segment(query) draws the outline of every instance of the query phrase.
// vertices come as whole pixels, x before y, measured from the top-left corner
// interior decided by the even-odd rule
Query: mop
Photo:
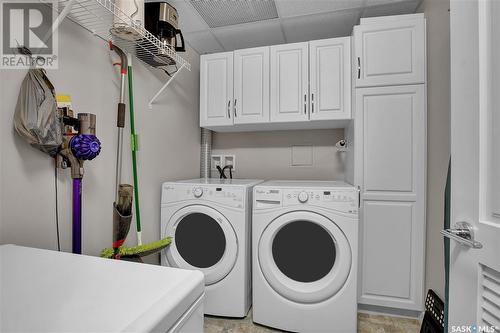
[[[141,224],[140,206],[139,197],[138,172],[137,167],[137,163],[138,137],[135,131],[134,101],[133,92],[132,62],[131,56],[132,55],[128,54],[128,83],[130,119],[131,143],[132,164],[133,172],[134,190],[136,221],[137,243],[138,246],[142,245]]]
[[[120,58],[120,98],[117,111],[117,125],[118,131],[116,168],[115,173],[115,200],[113,204],[113,253],[115,259],[120,259],[119,249],[124,243],[130,228],[130,224],[132,219],[132,197],[131,193],[133,190],[131,185],[121,184],[123,140],[123,129],[125,126],[126,107],[124,102],[125,96],[125,81],[127,73],[127,59],[124,52],[110,41],[109,46],[110,50],[114,51]]]
[[[137,137],[135,131],[135,124],[133,104],[133,91],[131,67],[131,59],[127,59],[123,51],[110,41],[110,50],[115,51],[120,57],[120,73],[121,77],[120,94],[120,101],[118,105],[118,115],[117,119],[118,135],[117,161],[116,164],[116,184],[115,201],[113,205],[113,248],[102,249],[101,256],[107,258],[136,260],[148,255],[159,252],[171,243],[171,237],[167,237],[158,241],[143,245],[141,239],[141,233],[140,214],[136,152],[137,148]],[[125,88],[125,78],[127,75],[127,65],[128,63],[129,96],[131,124],[131,140],[134,186],[121,184],[122,153],[123,141],[123,129],[125,125],[125,106],[124,102]],[[129,231],[132,218],[132,203],[133,199],[132,192],[134,193],[135,201],[136,218],[138,246],[132,247],[127,247],[123,246]]]

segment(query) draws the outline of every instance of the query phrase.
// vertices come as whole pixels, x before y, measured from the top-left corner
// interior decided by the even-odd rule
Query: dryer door
[[[201,270],[205,276],[205,285],[213,284],[223,279],[231,271],[235,264],[238,252],[237,247],[237,237],[231,225],[224,215],[212,208],[201,205],[190,205],[182,208],[172,215],[166,227],[166,233],[164,237],[169,236],[173,236],[173,241],[166,251],[167,261],[171,266],[188,269],[194,269]]]
[[[294,302],[307,303],[315,303],[323,301],[333,296],[342,288],[350,273],[352,261],[352,255],[350,245],[342,230],[332,221],[324,216],[313,212],[296,211],[279,216],[268,225],[261,235],[258,246],[258,259],[261,270],[265,278],[272,288],[282,296]]]

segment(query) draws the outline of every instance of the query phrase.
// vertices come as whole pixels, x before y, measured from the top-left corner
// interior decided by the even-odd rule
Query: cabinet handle
[[[227,110],[228,117],[229,119],[231,115],[230,112],[230,100],[228,101]]]
[[[304,114],[308,113],[307,112],[306,110],[307,106],[307,102],[306,104],[307,100],[307,94],[304,94]]]
[[[361,69],[360,57],[357,57],[358,66],[357,70],[358,68],[358,73],[357,78],[360,79]]]
[[[314,93],[312,93],[311,96],[311,113],[314,113]]]
[[[237,99],[235,99],[234,102],[234,118],[238,117],[237,116],[237,111],[236,107],[237,103]]]

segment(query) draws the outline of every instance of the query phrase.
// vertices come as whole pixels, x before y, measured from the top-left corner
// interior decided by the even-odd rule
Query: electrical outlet
[[[235,159],[235,155],[223,155],[224,167],[225,167],[229,165],[233,166],[232,167],[233,172],[234,171],[236,170]]]
[[[211,169],[213,170],[217,170],[217,166],[221,166],[219,167],[223,168],[223,155],[212,155],[211,158]]]
[[[232,170],[234,171],[236,166],[235,163],[235,155],[212,155],[211,158],[211,169],[213,170],[217,170],[217,166],[219,166],[223,169],[225,167],[229,165],[233,166]]]

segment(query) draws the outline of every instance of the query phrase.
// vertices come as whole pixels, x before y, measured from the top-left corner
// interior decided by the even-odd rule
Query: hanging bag
[[[57,105],[55,95],[54,87],[42,69],[31,68],[28,72],[22,83],[18,98],[13,121],[16,132],[32,146],[48,154],[53,157],[57,154],[59,148],[63,140],[61,124],[57,110]]]

